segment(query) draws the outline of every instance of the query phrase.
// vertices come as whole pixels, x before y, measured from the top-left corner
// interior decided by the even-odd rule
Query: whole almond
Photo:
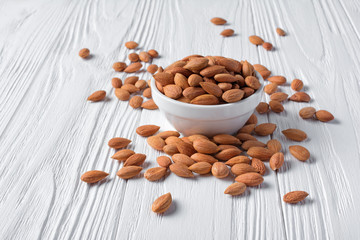
[[[214,143],[206,139],[200,138],[197,139],[193,141],[193,146],[197,152],[207,154],[212,154],[218,152],[218,146]]]
[[[200,75],[202,75],[204,77],[213,77],[217,74],[223,73],[225,72],[225,68],[224,66],[216,65],[212,65],[214,66],[209,66],[205,68],[200,71]]]
[[[200,82],[203,82],[204,81],[202,77],[200,75],[196,74],[191,74],[188,78],[188,82],[189,86],[193,87],[200,86]]]
[[[218,25],[222,25],[226,24],[227,21],[224,19],[219,17],[215,17],[210,20],[213,24]]]
[[[168,130],[169,131],[164,131],[157,134],[157,136],[158,136],[164,139],[164,140],[171,136],[178,137],[180,136],[180,133],[176,131]]]
[[[287,138],[291,140],[300,142],[306,139],[307,138],[307,134],[301,130],[297,129],[285,129],[287,130],[283,130],[282,132]]]
[[[120,78],[113,77],[111,82],[113,87],[116,88],[121,88],[122,84],[122,82]]]
[[[220,34],[225,37],[228,37],[234,35],[234,30],[232,29],[227,29],[223,30]]]
[[[276,101],[280,102],[284,101],[288,98],[288,94],[282,92],[279,92],[271,94],[270,99]]]
[[[258,71],[259,73],[263,78],[263,79],[267,79],[271,74],[271,71],[265,70],[261,71]]]
[[[200,86],[204,89],[204,91],[215,96],[216,97],[221,97],[223,93],[223,92],[219,86],[217,84],[209,82],[200,82]]]
[[[258,36],[254,35],[250,36],[249,35],[249,40],[252,44],[257,45],[262,45],[264,42],[264,40]]]
[[[179,60],[173,63],[167,67],[166,67],[164,71],[168,71],[176,67],[184,67],[186,64],[188,60],[184,61],[186,60]]]
[[[81,177],[81,180],[87,183],[95,183],[102,180],[108,176],[109,174],[105,172],[97,170],[86,171]]]
[[[115,62],[112,66],[112,67],[116,72],[120,72],[124,71],[127,67],[126,63],[122,62]]]
[[[175,144],[175,146],[177,142],[182,141],[179,137],[173,136],[169,136],[168,138],[167,136],[165,140],[166,144]]]
[[[197,58],[193,58],[188,61],[184,67],[184,68],[189,70],[193,72],[199,72],[203,69],[208,66],[209,59],[203,57],[199,57]]]
[[[153,74],[158,70],[158,66],[156,64],[152,64],[147,67],[147,71],[152,74]]]
[[[153,74],[154,79],[158,82],[163,86],[170,85],[168,84],[173,84],[174,82],[174,75],[166,72],[159,72],[154,75]]]
[[[153,148],[157,150],[162,151],[164,146],[166,145],[164,140],[161,137],[157,136],[151,136],[147,138],[147,143]]]
[[[279,152],[275,153],[275,154],[271,156],[269,163],[270,164],[270,168],[275,171],[279,169],[284,163],[284,154],[282,152]]]
[[[286,78],[282,76],[273,76],[268,78],[267,79],[267,80],[273,83],[276,83],[277,85],[281,85],[285,83],[286,83]]]
[[[273,49],[273,45],[272,44],[268,42],[264,42],[262,45],[265,50],[270,51]]]
[[[100,91],[97,91],[91,94],[87,99],[88,101],[97,102],[103,100],[106,96],[106,91],[102,90],[98,90]]]
[[[132,63],[125,68],[124,71],[124,72],[128,73],[132,73],[136,72],[141,69],[142,65],[140,62],[135,62],[133,63]]]
[[[158,157],[157,158],[157,162],[160,167],[168,168],[172,163],[171,159],[169,157],[165,156],[160,156]]]
[[[329,112],[325,110],[318,110],[320,111],[316,111],[315,115],[318,120],[324,122],[328,122],[333,120],[334,118],[334,116]]]
[[[307,192],[303,191],[293,191],[284,195],[283,200],[284,202],[294,204],[304,200],[309,194]]]
[[[238,163],[240,164],[236,164],[231,167],[231,172],[235,175],[237,176],[245,173],[252,172],[257,172],[257,169],[256,169],[250,165],[245,163]]]
[[[256,111],[260,114],[267,113],[269,110],[269,105],[265,102],[260,102],[256,108]]]
[[[257,139],[253,136],[249,134],[245,133],[239,133],[235,136],[241,141],[254,140],[256,141]]]
[[[271,134],[275,131],[276,127],[276,124],[270,123],[264,123],[262,124],[261,124],[257,126],[256,126],[254,130],[257,135],[262,136],[266,136]]]
[[[135,154],[136,153],[132,150],[128,149],[123,149],[121,150],[116,152],[111,158],[121,161],[125,161],[131,156]]]
[[[140,60],[147,63],[148,62],[151,60],[151,57],[148,52],[146,52],[142,51],[141,53],[140,51],[139,58]]]
[[[189,141],[193,143],[194,143],[194,141],[198,139],[202,139],[209,140],[209,138],[204,135],[199,134],[196,134],[188,136]]]
[[[257,116],[253,113],[249,118],[245,124],[257,124],[258,122]]]
[[[182,93],[184,97],[185,97],[190,100],[191,100],[197,97],[198,96],[205,94],[205,92],[202,88],[198,87],[189,87],[185,89],[184,89],[183,93]]]
[[[242,128],[238,130],[238,133],[246,133],[250,134],[254,131],[256,124],[249,124],[242,127]]]
[[[161,196],[154,201],[152,205],[152,211],[156,213],[162,213],[169,209],[171,205],[172,201],[172,197],[170,193],[168,193]]]
[[[224,193],[227,194],[234,196],[240,195],[244,193],[246,189],[246,184],[240,182],[236,182],[232,184],[225,189]]]
[[[219,146],[218,144],[219,151],[225,150],[228,149],[238,149],[238,147],[234,145],[224,144],[220,144]]]
[[[167,154],[171,156],[177,153],[179,153],[179,152],[176,145],[174,144],[167,144],[169,145],[165,145],[163,148],[163,151]]]
[[[250,63],[245,60],[243,63],[242,68],[242,73],[244,74],[241,74],[245,77],[249,76],[253,76],[254,74],[254,68]]]
[[[145,89],[147,86],[147,82],[144,80],[139,80],[135,83],[135,87],[136,87],[141,90]]]
[[[293,146],[289,146],[289,150],[292,155],[297,159],[301,161],[305,161],[309,159],[310,157],[310,153],[305,147],[298,145],[291,145]]]
[[[220,162],[215,162],[212,166],[211,171],[214,177],[215,176],[217,178],[224,178],[228,176],[229,174],[229,169],[224,163]]]
[[[264,71],[269,71],[266,67],[260,64],[254,64],[253,66],[254,68],[257,72]]]
[[[172,156],[172,159],[174,163],[181,163],[189,167],[190,166],[194,164],[196,162],[193,159],[188,156],[184,154],[181,154],[177,153]]]
[[[284,111],[284,108],[282,104],[281,103],[281,102],[273,100],[272,99],[269,103],[269,105],[272,111],[276,113],[280,113]]]
[[[221,90],[225,92],[226,91],[231,89],[232,88],[232,84],[230,83],[219,83],[217,84]]]
[[[193,172],[200,174],[200,175],[207,174],[211,171],[212,165],[210,163],[206,162],[198,162],[193,164],[188,168],[188,169]]]
[[[135,49],[138,45],[139,44],[134,41],[129,41],[125,43],[125,47],[127,47],[129,49]]]
[[[141,89],[139,89],[132,84],[129,84],[127,83],[125,84],[120,88],[127,91],[131,94],[132,93],[134,93],[140,90]]]
[[[134,96],[130,99],[129,104],[132,108],[136,109],[140,107],[141,107],[141,106],[143,102],[143,98],[140,96]]]
[[[148,51],[148,54],[153,58],[157,58],[159,55],[157,51],[153,49],[152,49]]]
[[[88,58],[90,54],[90,50],[88,48],[84,48],[79,51],[79,55],[80,57],[86,59],[84,58]]]
[[[218,160],[213,157],[213,156],[205,154],[199,153],[194,153],[191,157],[194,161],[199,162],[207,162],[211,164],[212,164],[218,161]]]
[[[309,102],[311,99],[309,95],[307,93],[303,92],[298,92],[294,94],[289,98],[289,100],[299,102]]]
[[[240,145],[241,143],[239,139],[231,135],[227,134],[218,134],[213,137],[213,140],[218,144],[225,144],[236,145]]]
[[[181,163],[174,163],[170,165],[169,168],[171,171],[172,172],[178,176],[186,178],[190,178],[194,177],[193,173],[187,168],[189,167]]]
[[[151,168],[146,171],[145,170],[144,177],[149,181],[155,181],[159,180],[165,176],[166,174],[167,169],[163,167],[153,167],[155,168]]]
[[[241,146],[244,150],[247,150],[252,147],[266,147],[266,144],[263,143],[259,141],[255,140],[256,141],[252,140],[247,140],[249,141],[245,141]]]
[[[250,159],[246,156],[236,156],[232,158],[225,162],[225,164],[231,167],[235,165],[235,164],[244,163],[248,164],[250,163]]]
[[[136,129],[136,133],[141,136],[146,137],[154,135],[160,128],[159,126],[153,125],[143,125],[141,126]]]
[[[240,100],[244,97],[245,92],[243,90],[237,89],[232,89],[230,90],[226,90],[228,91],[224,92],[222,96],[223,100],[229,103],[236,102]]]
[[[259,89],[261,86],[261,85],[257,77],[252,76],[248,76],[245,78],[245,82],[247,86],[255,90]]]
[[[294,79],[291,84],[291,88],[295,91],[300,91],[303,87],[303,83],[302,81],[298,79]]]
[[[264,175],[266,171],[266,168],[263,162],[260,160],[256,158],[252,158],[251,162],[251,166],[256,169],[259,174]]]
[[[169,71],[165,71],[172,74],[172,75],[176,75],[174,74],[179,73],[185,76],[186,77],[188,77],[193,74],[193,72],[189,70],[182,67],[175,67],[173,68]]]
[[[237,148],[228,148],[230,149],[226,149],[221,151],[215,155],[215,158],[220,160],[222,161],[226,161],[234,157],[239,155],[241,152],[241,150]]]
[[[187,143],[183,141],[178,141],[176,145],[180,153],[184,154],[188,156],[190,156],[197,152],[196,151],[191,144]]]
[[[146,158],[146,155],[144,154],[137,153],[132,155],[124,162],[124,166],[139,166],[143,164]]]
[[[262,176],[258,173],[252,172],[248,172],[250,173],[247,173],[240,175],[235,178],[235,181],[244,183],[245,184],[248,186],[255,186],[260,185],[263,181],[264,180]]]
[[[232,83],[238,81],[238,79],[234,76],[228,73],[219,73],[218,75],[217,73],[214,77],[215,80],[222,83]]]
[[[241,71],[242,66],[240,62],[230,58],[222,58],[218,60],[217,63],[218,64],[222,66],[224,66],[227,71],[232,72],[240,73]]]
[[[169,85],[164,86],[164,94],[168,97],[172,98],[173,99],[178,99],[182,94],[182,88],[177,85],[173,84],[169,84]]]
[[[185,89],[189,87],[189,85],[187,79],[184,75],[180,73],[176,73],[174,78],[174,82],[175,84],[183,89]]]
[[[143,167],[135,166],[127,166],[122,168],[117,172],[117,176],[123,179],[128,179],[132,178],[136,176],[141,172],[142,168]]]
[[[143,96],[147,98],[151,98],[152,97],[151,88],[146,88],[143,92]]]
[[[263,161],[265,160],[269,160],[273,154],[274,153],[270,150],[266,148],[262,147],[252,147],[248,149],[247,154],[252,157],[255,158],[257,158]]]
[[[132,62],[138,62],[139,60],[139,55],[136,53],[131,53],[128,55],[128,59]]]
[[[282,147],[280,142],[279,141],[275,139],[272,139],[268,141],[267,144],[267,148],[273,152],[273,153],[280,152]]]
[[[155,103],[153,99],[151,99],[142,103],[141,107],[145,109],[152,110],[158,109],[158,107]]]
[[[126,147],[131,141],[131,140],[125,138],[117,137],[115,138],[113,138],[109,140],[108,145],[111,148],[118,149]]]
[[[246,98],[252,95],[255,91],[255,90],[249,87],[244,87],[240,89],[243,91],[244,91],[244,98]]]
[[[280,28],[276,28],[276,31],[279,36],[285,36],[286,34],[284,30]]]
[[[218,98],[213,95],[209,94],[204,94],[199,96],[198,96],[191,100],[190,104],[207,105],[215,105],[219,103],[219,102]]]
[[[264,88],[264,92],[268,94],[268,95],[272,95],[273,94],[277,91],[278,85],[279,84],[273,83],[269,83],[271,84],[267,84]]]
[[[303,108],[299,111],[299,113],[300,117],[304,119],[308,119],[313,118],[314,114],[316,113],[316,109],[312,107],[305,107]]]

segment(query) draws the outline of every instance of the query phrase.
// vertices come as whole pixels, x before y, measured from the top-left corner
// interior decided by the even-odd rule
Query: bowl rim
[[[264,86],[264,80],[260,74],[255,70],[254,71],[256,76],[259,80],[261,85],[259,89],[256,90],[256,92],[247,98],[241,100],[233,103],[220,104],[212,105],[206,105],[192,104],[179,101],[166,96],[166,95],[160,92],[156,86],[155,81],[155,80],[152,76],[151,83],[151,89],[152,91],[154,90],[159,97],[165,101],[169,101],[181,107],[203,110],[204,109],[212,110],[219,109],[223,109],[232,108],[238,105],[246,104],[246,103],[250,102],[258,95],[262,93]]]

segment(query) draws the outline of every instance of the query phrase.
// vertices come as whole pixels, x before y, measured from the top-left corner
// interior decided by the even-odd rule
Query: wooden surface
[[[360,58],[360,4],[357,0],[245,1],[53,1],[15,1],[5,0],[0,2],[0,231],[0,239],[310,239],[360,239],[360,193],[359,189],[360,151]],[[125,181],[115,175],[121,165],[109,157],[115,152],[107,146],[108,139],[119,136],[134,140],[130,147],[134,151],[147,154],[146,168],[157,166],[155,159],[162,153],[149,149],[145,139],[134,134],[137,126],[150,123],[162,126],[161,130],[172,129],[158,111],[135,110],[115,98],[110,82],[111,78],[117,76],[124,79],[126,74],[113,72],[112,62],[125,60],[129,51],[123,45],[128,40],[138,41],[142,50],[157,49],[162,56],[153,63],[164,66],[189,54],[221,55],[263,64],[276,75],[284,75],[290,81],[295,78],[303,79],[306,91],[314,99],[309,103],[286,102],[284,113],[258,116],[260,122],[272,122],[279,125],[272,138],[281,140],[286,163],[277,174],[268,169],[264,183],[259,187],[249,188],[244,195],[233,198],[222,193],[233,179],[220,180],[213,177],[198,177],[194,179],[182,179],[171,173],[165,180],[153,183],[141,178]],[[296,160],[288,153],[288,146],[294,143],[285,139],[280,131],[290,127],[302,129],[308,133],[309,139],[301,144],[310,150],[312,158],[304,163]],[[337,119],[330,123],[301,120],[297,111],[306,106],[329,110]],[[163,216],[158,216],[150,211],[153,199],[167,192],[171,192],[174,200],[173,207]],[[101,184],[88,185],[80,181],[81,174],[94,168],[111,173],[108,180]],[[303,190],[311,194],[305,202],[295,205],[284,204],[282,195],[293,190]],[[275,46],[276,51],[268,52],[249,44],[248,35],[260,35]],[[87,96],[99,88],[109,92],[106,102],[90,103],[86,101]],[[93,54],[91,59],[85,61],[78,57],[78,50],[87,46]],[[208,21],[215,16],[224,17],[230,23],[226,26],[214,26]],[[225,28],[233,28],[237,35],[225,39],[218,34]],[[288,34],[285,38],[275,34],[275,27],[283,27]],[[290,86],[284,86],[281,91],[291,94]],[[139,76],[144,79],[152,77],[143,71]]]

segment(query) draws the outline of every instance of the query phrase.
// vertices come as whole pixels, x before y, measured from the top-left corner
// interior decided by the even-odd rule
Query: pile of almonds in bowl
[[[157,73],[153,76],[156,82],[156,86],[158,90],[168,97],[186,103],[204,105],[213,105],[237,102],[250,96],[256,92],[261,86],[260,80],[256,77],[254,67],[246,61],[238,61],[233,59],[220,56],[208,56],[204,57],[200,55],[192,55],[173,63],[162,71]]]

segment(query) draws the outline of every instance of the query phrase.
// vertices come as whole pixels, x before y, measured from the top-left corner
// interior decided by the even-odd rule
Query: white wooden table
[[[360,70],[360,4],[357,0],[301,1],[164,1],[45,1],[5,0],[0,2],[0,230],[0,239],[311,239],[360,239],[360,176]],[[112,62],[125,60],[129,51],[124,46],[124,41],[137,40],[142,50],[157,49],[162,56],[153,63],[164,66],[189,54],[222,55],[265,65],[276,75],[285,75],[289,82],[295,78],[303,79],[307,91],[313,100],[309,103],[285,103],[285,112],[279,114],[271,113],[259,116],[259,122],[273,122],[279,126],[272,137],[282,142],[286,163],[279,172],[268,171],[261,187],[248,189],[244,195],[233,198],[222,193],[233,179],[220,180],[213,177],[199,177],[195,179],[182,179],[171,173],[164,181],[152,183],[142,178],[127,181],[119,179],[115,174],[121,165],[109,157],[115,152],[107,146],[108,139],[118,136],[132,139],[131,149],[148,155],[146,168],[157,166],[155,159],[162,153],[149,149],[145,139],[135,133],[136,127],[147,123],[162,125],[161,131],[172,129],[159,111],[133,110],[128,103],[117,101],[110,83],[112,77],[126,78],[124,73],[113,73]],[[304,163],[296,160],[287,152],[290,144],[280,132],[289,127],[299,128],[307,132],[310,139],[301,144],[310,150],[312,158]],[[297,113],[304,105],[331,111],[337,119],[329,123],[301,120]],[[171,192],[174,200],[172,208],[163,216],[155,215],[150,209],[153,199],[167,192]],[[111,173],[107,182],[90,186],[80,181],[80,176],[84,171],[98,169]],[[305,202],[295,205],[284,204],[282,195],[293,190],[303,190],[311,194]],[[276,51],[268,52],[249,44],[248,35],[258,35],[274,44]],[[85,100],[89,94],[98,89],[107,90],[109,98],[106,102],[90,103]],[[208,21],[215,16],[224,17],[230,22],[227,26],[215,26]],[[85,61],[78,57],[78,50],[87,46],[94,56]],[[218,34],[225,28],[234,28],[236,36],[225,39]],[[275,27],[282,27],[289,34],[280,38],[275,32]],[[150,80],[150,74],[142,72],[139,77]],[[288,86],[280,89],[288,94],[292,93]]]

